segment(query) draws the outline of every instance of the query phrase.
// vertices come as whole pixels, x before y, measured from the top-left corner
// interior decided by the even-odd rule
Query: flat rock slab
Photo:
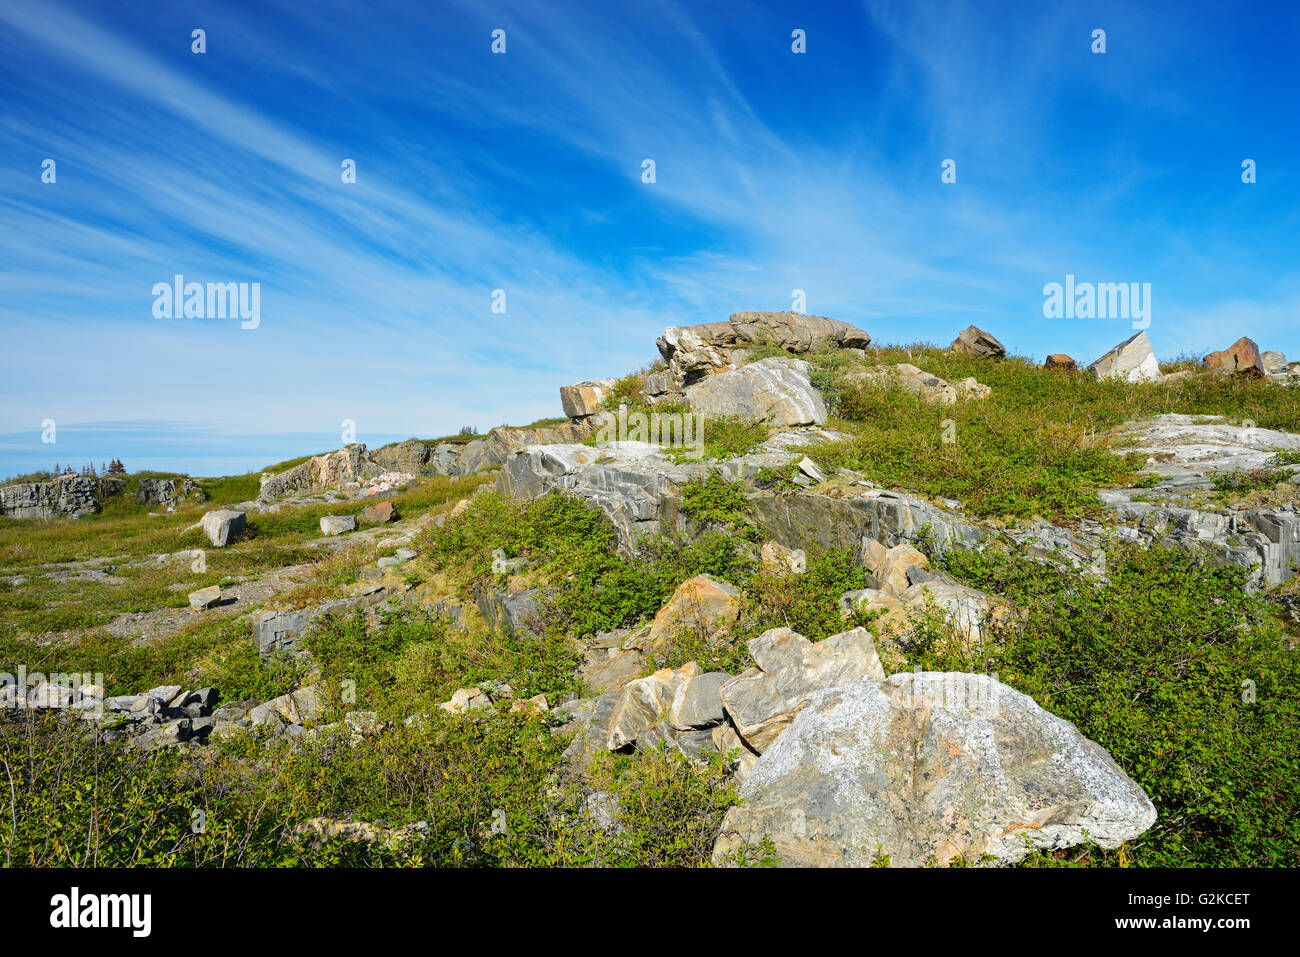
[[[1178,414],[1164,414],[1145,421],[1126,425],[1117,434],[1136,443],[1119,451],[1143,453],[1149,459],[1144,471],[1167,477],[1202,476],[1218,472],[1263,468],[1278,450],[1300,448],[1300,435],[1233,424],[1219,416],[1197,416]]]

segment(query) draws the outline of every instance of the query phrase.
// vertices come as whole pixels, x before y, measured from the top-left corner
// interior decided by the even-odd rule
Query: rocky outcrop
[[[0,516],[29,519],[75,518],[99,512],[101,508],[101,498],[120,493],[126,483],[116,479],[99,479],[75,475],[64,475],[47,482],[18,484],[0,487]]]
[[[960,400],[987,398],[992,392],[991,387],[980,383],[970,376],[954,384],[905,362],[892,365],[879,366],[865,372],[852,372],[845,375],[847,380],[863,382],[879,387],[897,387],[919,396],[926,401],[952,405]]]
[[[281,473],[262,476],[258,499],[268,501],[292,495],[300,495],[341,488],[347,484],[380,476],[382,470],[368,454],[364,444],[356,444],[337,451],[314,457]]]
[[[1100,379],[1117,379],[1131,383],[1159,381],[1162,376],[1149,339],[1143,330],[1111,349],[1088,367]]]
[[[1077,371],[1077,365],[1074,359],[1068,355],[1064,354],[1052,354],[1047,356],[1044,364],[1044,368],[1049,371],[1058,372],[1072,372]]]
[[[184,478],[175,479],[143,479],[139,481],[136,497],[142,504],[151,505],[172,506],[186,501],[205,502],[208,498],[206,492],[190,479]]]
[[[660,354],[668,365],[668,371],[677,381],[688,384],[708,374],[747,361],[746,347],[758,341],[773,342],[792,353],[805,353],[820,347],[864,349],[870,342],[870,336],[862,330],[839,320],[790,312],[741,312],[733,314],[728,322],[668,327],[656,341]]]
[[[643,749],[665,744],[693,759],[718,753],[727,736],[716,734],[725,721],[717,691],[730,676],[722,673],[706,673],[693,661],[678,669],[662,669],[651,675],[629,681],[620,688],[590,699],[573,702],[564,707],[573,718],[563,730],[576,732],[564,755],[580,767],[595,753],[635,748]]]
[[[823,424],[828,412],[821,396],[809,381],[810,365],[802,360],[773,357],[705,377],[685,390],[686,399],[692,411],[706,417],[737,416],[779,427]]]
[[[1252,340],[1243,336],[1225,350],[1209,353],[1203,358],[1202,363],[1206,371],[1214,374],[1239,375],[1262,377],[1266,372],[1258,345]]]
[[[473,441],[466,445],[453,466],[453,474],[468,475],[499,467],[515,452],[530,446],[583,443],[614,418],[610,413],[597,413],[584,418],[580,422],[528,428],[498,428],[491,431],[486,439]]]
[[[762,754],[793,720],[817,691],[864,679],[883,680],[885,676],[870,633],[864,628],[857,628],[814,643],[788,628],[770,629],[751,641],[748,646],[757,666],[723,683],[719,689],[722,705],[743,742],[756,753]]]
[[[952,351],[987,358],[1003,358],[1006,354],[1006,350],[1002,343],[991,334],[980,329],[974,325],[970,325],[959,334],[950,347]]]
[[[1220,416],[1196,416],[1181,414],[1164,414],[1123,426],[1116,435],[1123,444],[1120,452],[1137,452],[1147,456],[1146,470],[1167,478],[1196,476],[1207,479],[1204,488],[1211,485],[1208,479],[1211,473],[1264,468],[1278,450],[1300,450],[1300,435],[1233,423]]]
[[[728,811],[713,850],[714,863],[725,863],[737,851],[770,838],[782,866],[863,867],[881,863],[912,867],[991,858],[994,862],[1014,862],[1034,848],[1051,850],[1088,842],[1110,849],[1141,834],[1155,822],[1157,812],[1145,792],[1120,769],[1103,748],[1082,736],[1072,724],[1043,710],[1032,699],[982,674],[904,673],[882,681],[859,681],[813,694],[790,725],[751,767],[739,790],[740,803]]]

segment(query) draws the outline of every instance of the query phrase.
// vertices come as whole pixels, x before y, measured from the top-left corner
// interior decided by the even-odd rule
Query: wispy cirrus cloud
[[[124,9],[18,0],[0,7],[0,90],[10,109],[0,121],[0,320],[10,349],[0,430],[35,430],[40,419],[156,422],[162,436],[186,427],[219,435],[327,434],[346,416],[379,434],[432,434],[556,414],[556,386],[576,378],[619,373],[645,362],[662,325],[718,319],[739,308],[786,308],[793,288],[807,290],[809,309],[861,323],[879,340],[946,339],[976,321],[1024,353],[1070,351],[1085,362],[1129,332],[1115,323],[1055,324],[1041,318],[1041,285],[1072,272],[1086,279],[1151,281],[1157,310],[1150,333],[1162,355],[1215,343],[1224,323],[1246,320],[1265,346],[1297,349],[1294,316],[1295,166],[1264,103],[1228,110],[1184,58],[1199,17],[1214,22],[1221,44],[1252,46],[1235,83],[1277,84],[1296,73],[1284,47],[1300,33],[1295,19],[1275,18],[1267,35],[1221,23],[1213,7],[1007,9],[866,3],[860,10],[790,11],[768,4],[610,8],[464,3],[428,10],[381,2],[360,16],[347,4],[204,5],[184,12],[159,3]],[[178,272],[198,281],[261,281],[264,324],[250,333],[233,324],[153,319],[149,289]],[[1242,187],[1233,167],[1254,150],[1267,172],[1256,187]],[[1086,52],[1092,21],[1107,27],[1111,49],[1102,59]],[[209,53],[189,54],[189,29],[208,29]],[[809,54],[789,52],[791,27],[808,30]],[[509,53],[493,57],[488,32],[507,28]],[[58,184],[39,183],[39,161],[58,159]],[[939,183],[939,162],[956,159],[958,184]],[[357,160],[357,184],[339,182],[341,159]],[[494,288],[507,290],[507,314],[489,311]],[[641,183],[641,159],[656,160],[658,182]]]

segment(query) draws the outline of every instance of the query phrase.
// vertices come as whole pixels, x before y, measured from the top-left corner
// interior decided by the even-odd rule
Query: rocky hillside
[[[1198,363],[1160,364],[1142,332],[1085,367],[1060,354],[1040,365],[1007,354],[993,334],[970,326],[948,346],[882,347],[849,323],[805,314],[740,312],[727,321],[664,329],[656,362],[628,376],[591,379],[559,389],[565,419],[476,436],[341,449],[242,479],[72,477],[0,490],[0,751],[18,773],[11,845],[22,864],[352,864],[840,866],[1296,864],[1300,802],[1296,579],[1300,550],[1300,368],[1244,339]],[[51,814],[78,833],[97,829],[94,852],[43,840]],[[98,748],[103,769],[87,793],[79,769]]]

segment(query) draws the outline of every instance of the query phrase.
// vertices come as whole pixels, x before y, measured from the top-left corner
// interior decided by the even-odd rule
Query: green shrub
[[[1133,863],[1145,866],[1295,866],[1300,860],[1300,659],[1288,645],[1270,608],[1241,589],[1245,572],[1235,567],[1218,567],[1195,552],[1116,546],[1107,557],[1107,581],[1100,584],[1028,561],[1024,555],[950,551],[942,561],[948,570],[975,587],[1005,595],[1027,614],[1023,629],[988,651],[988,660],[972,660],[951,644],[935,644],[912,658],[911,664],[934,670],[990,670],[1052,713],[1067,719],[1103,747],[1147,791],[1160,813],[1156,826],[1126,850]],[[1117,854],[1096,851],[1096,862],[1117,863]]]

